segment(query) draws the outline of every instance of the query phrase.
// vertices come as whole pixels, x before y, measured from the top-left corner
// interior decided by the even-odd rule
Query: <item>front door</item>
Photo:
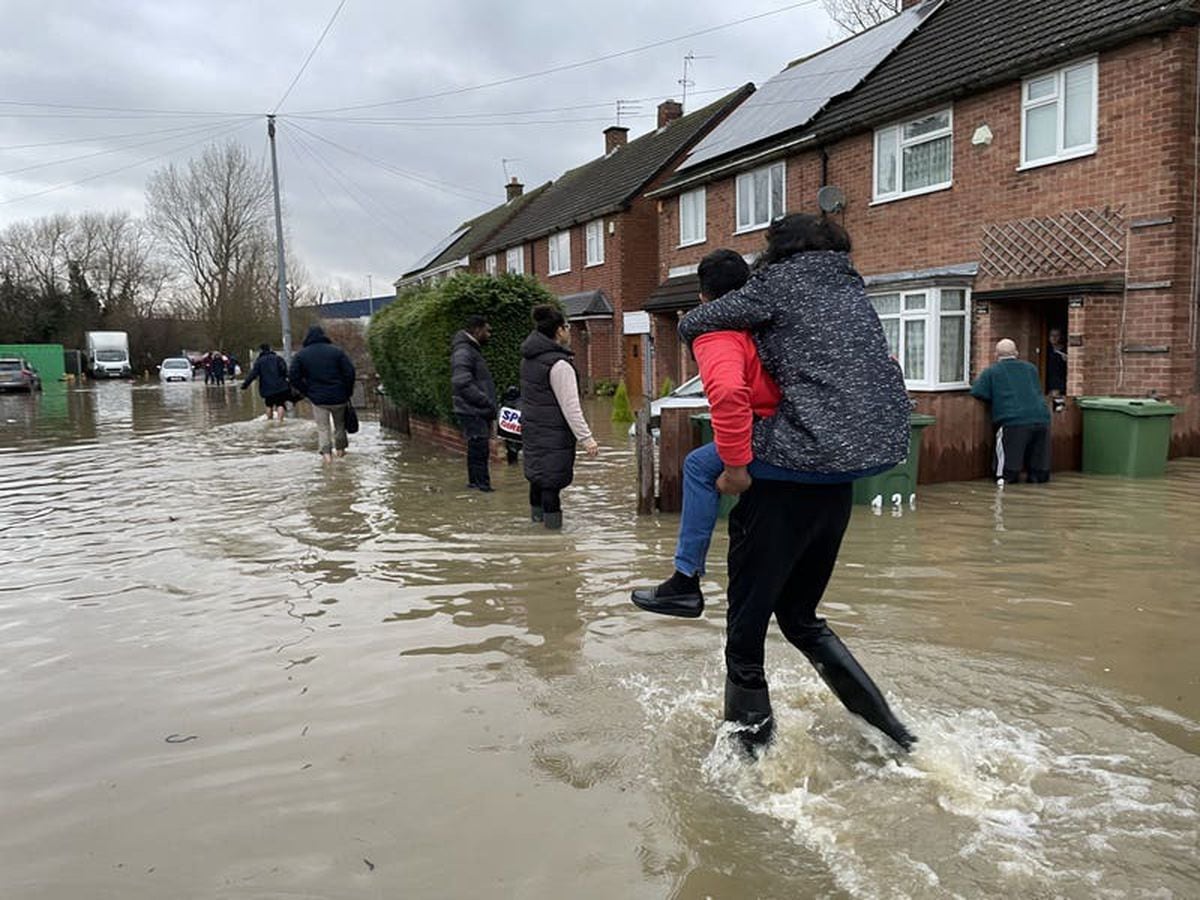
[[[632,409],[639,409],[643,403],[645,382],[643,376],[645,365],[646,336],[639,334],[628,334],[623,336],[624,346],[624,359],[625,383]]]

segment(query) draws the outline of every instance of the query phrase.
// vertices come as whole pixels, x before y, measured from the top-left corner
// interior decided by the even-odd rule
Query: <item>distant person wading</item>
[[[451,354],[451,379],[453,395],[453,411],[458,419],[467,445],[468,488],[488,492],[492,491],[489,468],[491,424],[497,417],[496,391],[493,379],[482,351],[490,338],[491,330],[486,318],[481,315],[473,315],[466,321],[466,327],[453,336]]]

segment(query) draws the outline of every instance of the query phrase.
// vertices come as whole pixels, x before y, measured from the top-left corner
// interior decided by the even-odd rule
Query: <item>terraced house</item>
[[[992,344],[1002,336],[1016,339],[1023,355],[1045,370],[1050,329],[1060,329],[1067,341],[1066,395],[1158,395],[1184,406],[1174,423],[1172,454],[1200,454],[1200,404],[1197,400],[1197,119],[1198,8],[1194,0],[926,0],[911,3],[885,23],[785,68],[708,135],[651,196],[659,200],[660,283],[647,303],[655,346],[655,378],[684,379],[693,369],[674,336],[677,317],[696,301],[695,265],[706,252],[727,245],[751,257],[761,248],[767,223],[784,212],[829,210],[853,236],[855,262],[864,276],[918,409],[936,414],[939,422],[926,433],[921,476],[928,481],[985,475],[991,441],[985,410],[966,393],[971,377],[992,361]],[[1078,466],[1080,413],[1070,399],[1054,421],[1056,466]]]
[[[572,326],[572,348],[585,390],[600,382],[625,380],[632,398],[650,390],[648,360],[648,327],[643,327],[641,308],[658,281],[659,255],[657,205],[645,195],[663,183],[686,153],[754,90],[749,84],[713,103],[685,116],[679,103],[669,100],[659,105],[655,130],[629,142],[627,127],[613,126],[604,130],[605,154],[563,174],[470,255],[473,272],[518,272],[534,276],[563,301]],[[626,311],[638,313],[627,320]]]

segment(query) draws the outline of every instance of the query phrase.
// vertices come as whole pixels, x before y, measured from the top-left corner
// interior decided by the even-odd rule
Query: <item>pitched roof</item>
[[[1130,42],[1136,38],[1200,20],[1196,0],[967,0],[949,0],[851,95],[831,105],[814,124],[814,130],[823,137],[871,127],[889,119],[1035,73],[1039,69]]]
[[[565,173],[534,203],[530,204],[474,252],[488,253],[530,240],[619,209],[625,205],[673,160],[730,110],[754,92],[753,84],[747,84],[723,98],[641,137],[616,150]]]
[[[328,320],[339,319],[351,319],[365,317],[379,311],[396,299],[395,293],[376,297],[331,302],[314,306],[319,318]]]
[[[401,276],[401,280],[468,256],[477,250],[480,244],[489,238],[515,215],[535,200],[550,186],[551,182],[547,182],[533,190],[493,208],[471,220],[463,223],[428,252]]]
[[[662,282],[650,295],[642,307],[644,311],[659,312],[689,309],[699,304],[699,275],[694,273],[673,276]]]
[[[611,316],[613,312],[613,305],[603,290],[594,290],[562,296],[558,297],[563,306],[568,319],[586,316]]]
[[[764,139],[752,139],[727,148],[723,155],[677,174],[655,194],[666,193],[758,155],[768,155],[803,139],[826,141],[1023,77],[1046,67],[1200,19],[1196,0],[943,0],[925,0],[914,9],[930,10],[920,28],[913,30],[855,89],[832,100],[812,121]]]
[[[759,90],[696,145],[679,168],[681,172],[742,147],[806,125],[833,99],[852,90],[938,7],[943,0],[929,0],[901,12],[878,25],[793,63],[763,84]]]

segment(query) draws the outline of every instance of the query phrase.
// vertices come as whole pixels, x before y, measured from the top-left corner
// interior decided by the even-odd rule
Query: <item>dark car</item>
[[[42,388],[41,379],[34,367],[23,357],[6,357],[0,359],[0,391],[19,391],[31,393]]]

